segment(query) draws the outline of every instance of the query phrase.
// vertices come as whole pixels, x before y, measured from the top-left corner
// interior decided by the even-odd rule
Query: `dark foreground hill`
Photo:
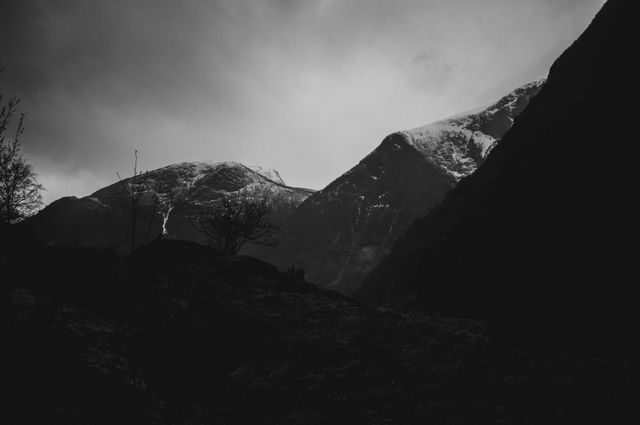
[[[635,154],[634,109],[630,105],[635,84],[633,49],[635,20],[631,2],[612,0],[606,4],[583,35],[554,63],[546,83],[480,168],[448,194],[442,205],[410,228],[391,253],[369,277],[360,293],[362,298],[378,303],[404,309],[427,309],[504,321],[525,339],[538,338],[564,347],[587,348],[600,352],[637,353],[638,313],[635,278],[637,271],[636,251],[638,207],[633,195],[637,190],[637,162]]]
[[[383,424],[443,423],[474,424],[636,423],[640,375],[638,363],[516,350],[502,339],[500,329],[484,322],[456,320],[376,309],[304,282],[299,273],[284,273],[267,264],[249,257],[213,258],[208,248],[187,242],[159,241],[146,247],[130,260],[105,251],[15,244],[0,254],[8,325],[3,344],[5,363],[4,385],[10,397],[3,413],[3,423],[96,424],[257,424]]]

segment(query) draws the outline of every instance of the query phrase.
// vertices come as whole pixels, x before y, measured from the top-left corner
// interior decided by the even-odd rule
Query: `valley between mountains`
[[[199,208],[223,198],[266,198],[273,211],[272,218],[281,225],[278,248],[247,245],[242,252],[282,266],[294,264],[305,269],[307,278],[313,283],[349,294],[358,289],[367,274],[389,253],[394,242],[414,221],[442,201],[447,191],[478,168],[546,81],[540,80],[516,89],[491,105],[424,126],[391,134],[358,164],[320,191],[287,186],[277,171],[235,162],[200,162],[175,164],[145,173],[137,180],[143,180],[142,215],[136,239],[142,243],[154,240],[159,234],[169,238],[206,243],[206,238],[193,225],[199,214]],[[117,246],[125,249],[129,209],[129,188],[133,181],[129,177],[83,198],[63,198],[51,204],[30,221],[39,238],[46,243],[76,244],[97,247]]]

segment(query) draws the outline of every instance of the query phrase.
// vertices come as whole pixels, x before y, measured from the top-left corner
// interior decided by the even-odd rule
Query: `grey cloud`
[[[149,0],[127,1],[71,0],[17,0],[6,2],[0,15],[0,60],[6,67],[0,78],[0,93],[19,95],[28,114],[25,151],[51,188],[46,198],[47,202],[66,194],[84,195],[113,180],[116,171],[127,172],[133,149],[140,149],[142,166],[150,169],[181,160],[239,160],[279,169],[288,183],[320,188],[359,160],[389,132],[418,125],[488,102],[515,86],[544,75],[554,58],[586,27],[603,0],[217,0]]]

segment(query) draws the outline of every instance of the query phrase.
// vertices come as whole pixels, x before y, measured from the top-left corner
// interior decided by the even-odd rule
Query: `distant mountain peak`
[[[135,179],[135,190],[139,192],[139,202],[147,217],[149,235],[161,232],[175,237],[205,242],[190,224],[200,213],[202,206],[210,205],[225,197],[240,199],[266,199],[278,221],[284,221],[300,203],[315,191],[309,189],[288,187],[276,170],[255,166],[248,166],[236,161],[214,162],[197,161],[175,163],[153,170],[144,172]],[[45,240],[54,242],[59,241],[95,245],[120,245],[124,239],[121,235],[126,232],[121,227],[127,223],[126,217],[129,213],[132,178],[128,177],[103,188],[84,198],[64,198],[51,204],[32,220]]]
[[[194,177],[222,168],[232,169],[249,170],[275,183],[285,186],[287,186],[277,170],[263,167],[258,165],[246,165],[237,161],[224,161],[220,162],[206,161],[194,161],[190,162],[182,162],[169,165],[153,171],[155,173],[159,173],[169,171],[186,171]]]

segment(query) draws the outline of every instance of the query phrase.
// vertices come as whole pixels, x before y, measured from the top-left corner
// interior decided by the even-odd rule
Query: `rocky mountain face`
[[[286,227],[285,239],[280,248],[281,262],[288,261],[304,266],[312,282],[348,293],[358,288],[366,275],[390,250],[393,243],[415,219],[423,215],[442,200],[446,192],[462,178],[472,173],[484,160],[523,109],[545,83],[541,80],[519,88],[488,107],[462,114],[425,126],[392,134],[385,138],[380,145],[357,165],[323,189],[306,199],[295,212]]]
[[[539,340],[566,347],[588,347],[593,350],[623,353],[638,352],[636,340],[638,317],[632,280],[637,271],[629,243],[636,240],[638,208],[631,194],[637,191],[636,158],[628,153],[633,144],[634,108],[627,107],[636,81],[632,56],[634,20],[630,1],[609,1],[582,36],[553,64],[547,82],[478,170],[449,193],[443,203],[409,229],[394,247],[391,254],[372,272],[359,292],[359,296],[372,302],[405,309],[437,310],[467,316],[488,317],[506,322],[527,341]]]
[[[191,223],[198,217],[199,209],[223,197],[243,197],[266,198],[274,210],[273,219],[280,222],[287,220],[297,206],[314,191],[286,186],[276,170],[267,170],[260,167],[249,167],[237,162],[208,163],[203,161],[175,164],[142,174],[134,178],[127,178],[83,198],[67,197],[54,202],[29,221],[41,240],[59,243],[70,243],[94,246],[126,246],[126,235],[130,216],[132,187],[139,199],[139,216],[136,239],[140,244],[152,240],[164,232],[168,237],[205,242],[204,238]]]

